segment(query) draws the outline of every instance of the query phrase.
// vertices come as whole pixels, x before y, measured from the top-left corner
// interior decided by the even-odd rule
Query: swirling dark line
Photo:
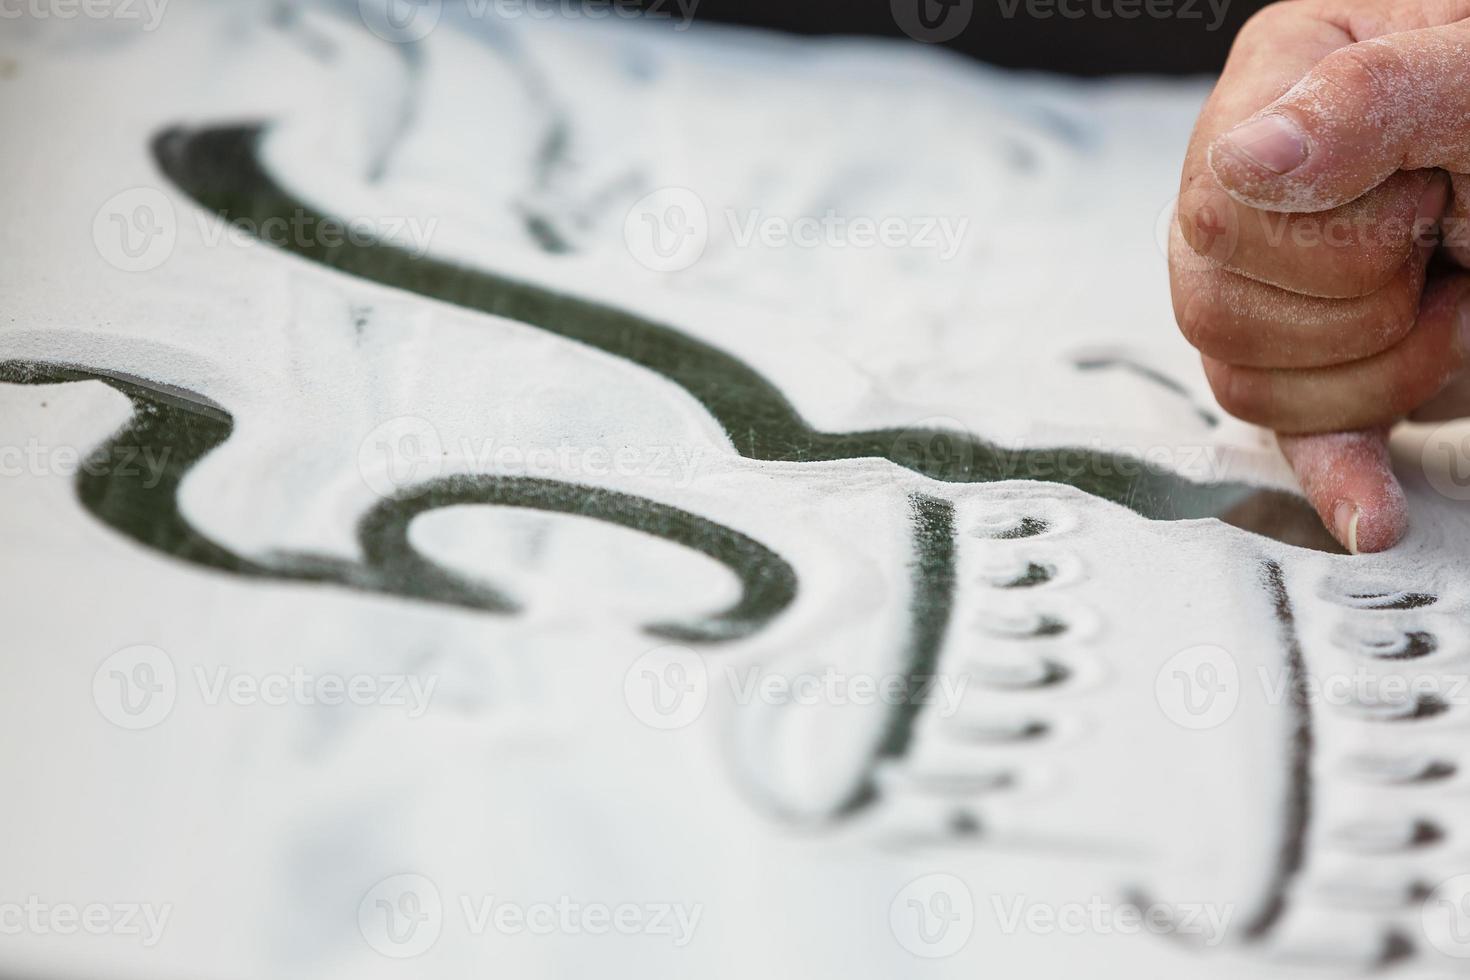
[[[76,487],[81,504],[97,519],[144,546],[192,564],[247,577],[334,584],[355,589],[500,614],[517,612],[516,602],[494,588],[440,566],[413,549],[408,541],[408,525],[420,514],[453,504],[487,504],[577,515],[640,531],[702,553],[727,567],[741,582],[741,597],[730,608],[687,622],[661,622],[644,627],[652,635],[687,642],[722,642],[754,633],[793,602],[798,584],[793,568],[781,557],[748,536],[684,510],[631,495],[552,480],[479,474],[445,477],[409,488],[369,509],[357,525],[364,558],[361,562],[304,553],[279,553],[256,559],[242,557],[201,534],[180,511],[177,495],[186,473],[232,435],[233,419],[228,412],[199,395],[163,391],[139,381],[78,366],[0,360],[0,382],[43,385],[96,379],[128,397],[134,413],[124,427],[92,452],[77,472]],[[119,464],[119,460],[147,460],[147,467]]]
[[[1283,513],[1303,527],[1320,526],[1310,508],[1296,495],[1231,483],[1199,484],[1130,457],[1082,448],[1009,450],[968,434],[925,428],[825,433],[809,426],[775,385],[737,358],[676,329],[617,308],[563,294],[508,277],[409,252],[386,242],[356,243],[333,236],[266,236],[265,241],[303,258],[364,279],[470,309],[509,318],[588,345],[652,370],[687,390],[720,422],[740,454],[756,460],[808,462],[880,457],[939,481],[956,482],[1031,480],[1065,484],[1125,506],[1148,518],[1170,520],[1216,517],[1254,531],[1264,508],[1238,506],[1246,501],[1267,501],[1270,523],[1280,525]],[[249,232],[301,222],[312,228],[331,221],[283,189],[262,167],[257,149],[264,130],[256,124],[196,129],[172,128],[157,135],[152,146],[161,171],[201,207]]]

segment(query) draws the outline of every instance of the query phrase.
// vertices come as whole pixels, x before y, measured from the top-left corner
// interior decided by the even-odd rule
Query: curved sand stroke
[[[1129,457],[1082,448],[1008,450],[968,434],[935,429],[883,429],[837,433],[817,431],[805,422],[776,386],[734,356],[670,327],[622,310],[488,272],[409,252],[383,242],[364,245],[287,241],[270,244],[338,271],[470,309],[505,317],[583,343],[652,370],[690,392],[724,428],[739,454],[755,460],[801,462],[880,457],[936,480],[956,483],[1029,480],[1065,484],[1127,507],[1150,519],[1175,520],[1215,517],[1241,528],[1321,550],[1336,550],[1311,508],[1297,495],[1235,483],[1199,484]],[[270,219],[322,221],[324,217],[278,185],[259,163],[258,145],[264,130],[259,124],[195,129],[171,128],[156,136],[152,147],[160,169],[199,205],[246,230],[259,229]]]
[[[587,345],[651,370],[687,390],[721,425],[742,457],[766,461],[813,462],[876,456],[939,481],[961,483],[1022,479],[1064,484],[1126,506],[1147,519],[1172,520],[1216,517],[1241,528],[1324,550],[1337,550],[1308,504],[1293,494],[1236,484],[1195,484],[1173,473],[1113,454],[1083,449],[1006,450],[968,434],[932,429],[887,429],[831,433],[811,428],[776,386],[736,357],[676,329],[629,312],[485,271],[410,253],[387,243],[326,245],[319,241],[271,242],[305,259],[376,283],[527,324]],[[160,168],[200,206],[247,231],[267,227],[271,219],[322,221],[324,217],[276,183],[259,163],[260,125],[164,130],[152,146]],[[903,666],[913,683],[936,671],[954,593],[955,514],[950,502],[911,494],[915,540],[909,632]],[[913,708],[892,712],[869,761],[833,817],[840,819],[867,808],[880,793],[873,776],[878,763],[906,755],[916,721]]]
[[[177,495],[182,479],[204,456],[225,442],[233,431],[233,417],[204,398],[171,394],[133,380],[81,367],[0,360],[0,382],[43,385],[96,379],[129,398],[135,413],[126,425],[95,450],[77,475],[77,492],[82,505],[99,520],[142,545],[193,564],[248,577],[335,584],[361,590],[503,614],[519,611],[516,602],[501,592],[442,567],[414,550],[408,540],[408,525],[421,513],[456,504],[501,505],[583,516],[647,533],[700,552],[726,566],[742,584],[741,597],[728,609],[690,622],[661,622],[644,627],[652,635],[682,642],[723,642],[755,633],[790,604],[796,593],[796,573],[786,561],[753,539],[689,512],[635,496],[558,481],[479,474],[444,477],[413,486],[375,505],[358,523],[358,539],[365,559],[355,562],[321,554],[281,553],[258,559],[244,558],[201,535],[179,511]],[[140,457],[161,463],[161,473],[112,462]]]
[[[920,696],[924,686],[938,678],[941,649],[953,612],[956,577],[956,524],[954,504],[949,501],[916,492],[909,497],[913,552],[910,563],[909,632],[902,660],[909,695],[899,699],[889,710],[881,738],[846,799],[834,809],[834,818],[845,819],[873,804],[882,794],[877,781],[878,768],[885,760],[904,759],[909,751],[924,698]]]

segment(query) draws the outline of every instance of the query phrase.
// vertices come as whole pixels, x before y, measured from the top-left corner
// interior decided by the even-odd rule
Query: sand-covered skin
[[[1372,356],[1400,342],[1414,326],[1424,281],[1424,255],[1409,257],[1387,283],[1369,297],[1334,299],[1300,294],[1232,272],[1193,250],[1176,229],[1171,242],[1172,269],[1171,290],[1176,320],[1185,338],[1204,354],[1240,366],[1278,368],[1313,368]]]
[[[1470,169],[1470,105],[1464,94],[1470,84],[1470,31],[1458,24],[1366,40],[1331,53],[1284,96],[1252,118],[1281,117],[1297,125],[1307,145],[1303,162],[1282,174],[1253,161],[1224,136],[1210,147],[1210,165],[1228,192],[1248,206],[1274,211],[1317,212],[1347,204],[1397,171],[1438,167],[1457,173]]]
[[[1399,171],[1368,192],[1342,206],[1326,211],[1306,214],[1256,210],[1230,196],[1209,169],[1187,175],[1179,206],[1181,229],[1193,250],[1248,278],[1313,297],[1352,298],[1370,295],[1390,280],[1410,256],[1416,240],[1432,236],[1443,207],[1446,180],[1438,171]]]
[[[1206,136],[1197,133],[1190,157],[1198,169],[1204,145],[1209,171],[1186,169],[1186,182],[1223,189],[1238,208],[1208,201],[1208,209],[1247,229],[1277,213],[1288,223],[1330,223],[1343,208],[1377,209],[1368,203],[1409,178],[1434,173],[1417,206],[1416,222],[1434,220],[1450,257],[1464,258],[1464,204],[1458,177],[1448,197],[1442,172],[1456,174],[1470,165],[1469,37],[1462,4],[1363,5],[1348,3],[1269,10],[1239,39],[1230,69],[1205,114]],[[1329,529],[1353,551],[1381,551],[1402,537],[1407,515],[1380,436],[1364,436],[1351,430],[1390,424],[1425,405],[1425,417],[1442,417],[1460,401],[1453,393],[1464,361],[1465,337],[1456,310],[1465,286],[1457,276],[1433,283],[1419,310],[1416,283],[1403,294],[1397,315],[1351,324],[1352,340],[1334,344],[1314,329],[1319,317],[1299,292],[1314,293],[1344,260],[1318,241],[1292,250],[1280,280],[1289,290],[1259,298],[1254,305],[1275,308],[1255,318],[1279,322],[1255,331],[1239,287],[1225,294],[1211,277],[1176,259],[1175,304],[1183,327],[1212,341],[1202,310],[1241,329],[1205,348],[1207,373],[1221,403],[1240,416],[1288,433],[1348,430],[1345,435],[1281,439],[1283,449]],[[1282,95],[1239,69],[1244,62],[1276,61],[1283,78],[1299,76]],[[1348,236],[1341,244],[1369,267],[1384,245],[1381,233],[1374,242]],[[1291,335],[1306,332],[1306,351],[1292,350]],[[1256,110],[1243,118],[1230,117],[1242,107]],[[1382,331],[1383,322],[1397,322],[1399,328]],[[1421,260],[1430,246],[1420,238]],[[1382,215],[1369,224],[1388,227]]]
[[[1393,473],[1385,431],[1375,430],[1302,436],[1280,436],[1281,447],[1301,481],[1303,490],[1339,541],[1354,554],[1381,552],[1397,543],[1408,529],[1408,511],[1405,495]]]

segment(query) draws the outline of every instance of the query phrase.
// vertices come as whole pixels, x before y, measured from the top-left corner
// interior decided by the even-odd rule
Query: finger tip
[[[1408,528],[1406,497],[1392,469],[1384,433],[1370,430],[1359,432],[1282,437],[1282,444],[1307,496],[1336,540],[1352,554],[1370,554],[1388,550],[1402,539]]]
[[[1207,163],[1218,184],[1229,197],[1252,208],[1260,208],[1263,195],[1268,199],[1272,196],[1268,191],[1279,179],[1275,174],[1255,164],[1243,155],[1233,143],[1222,135],[1216,138],[1210,145],[1207,152]]]
[[[1341,500],[1333,508],[1331,529],[1334,537],[1352,554],[1375,554],[1393,547],[1408,533],[1408,509],[1404,499],[1404,492],[1394,476],[1388,475],[1383,485],[1358,495],[1357,500]]]
[[[1239,179],[1244,162],[1238,158],[1232,145],[1221,136],[1217,136],[1209,145],[1206,155],[1206,162],[1211,172],[1222,189],[1233,198],[1239,199],[1240,192]]]
[[[1323,211],[1345,203],[1356,195],[1336,193],[1329,183],[1313,177],[1311,165],[1298,168],[1286,173],[1276,171],[1251,158],[1225,136],[1219,136],[1211,143],[1206,154],[1207,165],[1222,189],[1237,202],[1258,211],[1303,213]]]

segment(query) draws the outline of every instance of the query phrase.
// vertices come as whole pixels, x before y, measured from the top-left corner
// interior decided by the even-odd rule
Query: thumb
[[[1226,192],[1248,206],[1271,211],[1314,212],[1340,206],[1371,190],[1396,170],[1438,167],[1465,173],[1470,159],[1470,24],[1461,22],[1386,35],[1343,47],[1329,54],[1284,95],[1214,141],[1209,152],[1210,167]]]

